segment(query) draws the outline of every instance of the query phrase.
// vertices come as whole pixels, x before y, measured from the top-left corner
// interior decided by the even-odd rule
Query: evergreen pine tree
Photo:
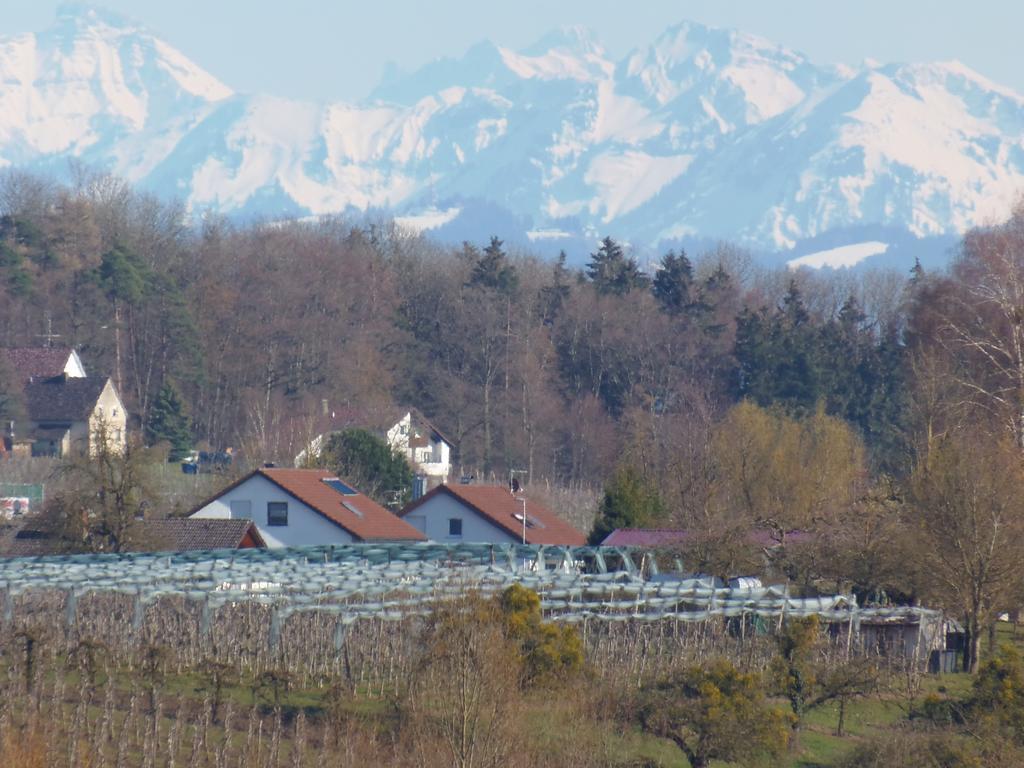
[[[589,540],[592,545],[600,544],[610,533],[619,528],[641,527],[647,525],[661,516],[662,510],[662,502],[657,492],[634,466],[626,465],[619,467],[605,487],[597,518]]]
[[[145,292],[148,270],[136,254],[116,244],[111,250],[103,254],[101,263],[97,272],[98,281],[112,301],[121,301],[130,305],[138,304]]]
[[[0,275],[13,295],[18,296],[24,296],[31,292],[32,286],[32,277],[25,267],[25,260],[20,252],[8,247],[5,243],[0,243]]]
[[[8,364],[4,358],[0,357],[0,433],[7,428],[9,422],[18,422],[25,418],[26,412],[22,385],[15,370]]]
[[[693,279],[693,273],[692,266],[684,251],[677,255],[671,249],[663,258],[659,268],[652,282],[652,294],[664,311],[671,315],[679,315],[687,311],[691,303],[691,290]]]
[[[804,325],[809,321],[810,317],[804,304],[801,292],[795,280],[790,280],[789,286],[786,295],[783,300],[783,313],[790,328],[795,328]]]
[[[182,401],[177,391],[170,382],[165,382],[159,391],[149,411],[146,427],[147,441],[151,444],[166,441],[172,446],[167,460],[174,462],[180,460],[188,454],[192,444],[188,418]]]
[[[635,289],[646,287],[649,281],[648,277],[641,271],[635,259],[626,257],[622,247],[610,237],[605,237],[596,253],[591,254],[591,260],[587,267],[587,274],[597,291],[604,295],[624,295]]]
[[[915,257],[915,263],[911,270],[910,282],[912,286],[917,286],[925,279],[926,273],[918,257]]]
[[[728,309],[733,307],[737,292],[731,276],[720,262],[714,271],[703,280],[696,295],[687,308],[688,313],[698,325],[705,335],[712,337],[718,337],[725,331],[727,322],[733,315]]]
[[[775,352],[770,336],[771,320],[765,307],[755,311],[745,306],[737,320],[737,326],[734,347],[734,355],[737,361],[736,388],[737,399],[750,398],[760,405],[764,406],[771,402],[773,393],[767,390],[771,379],[770,372],[773,365]]]
[[[569,279],[569,271],[566,267],[567,257],[565,251],[561,250],[552,272],[552,282],[540,290],[540,315],[545,325],[552,325],[570,292]]]
[[[492,236],[489,244],[483,251],[475,263],[470,277],[469,285],[494,290],[507,296],[513,293],[518,284],[518,277],[514,267],[510,264],[502,247],[503,243],[498,237]]]
[[[795,282],[791,283],[782,305],[771,312],[764,308],[756,312],[746,310],[738,317],[735,355],[739,368],[738,391],[739,397],[749,397],[763,408],[778,403],[793,413],[802,414],[812,411],[823,394],[822,374],[823,362],[821,335],[818,326],[813,324]]]

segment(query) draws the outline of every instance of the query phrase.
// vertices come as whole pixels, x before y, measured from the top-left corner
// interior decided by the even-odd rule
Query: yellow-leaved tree
[[[765,696],[763,682],[757,674],[740,672],[730,661],[722,659],[705,666],[696,666],[682,670],[641,690],[638,713],[641,727],[647,732],[673,741],[685,756],[692,768],[708,768],[713,760],[741,762],[761,757],[777,757],[784,753],[790,739],[792,716],[769,702]]]
[[[804,419],[795,419],[778,410],[762,408],[745,400],[732,408],[715,431],[712,447],[716,472],[714,500],[720,516],[769,530],[779,544],[785,544],[787,534],[793,531],[811,531],[823,524],[833,521],[855,501],[866,478],[864,448],[858,436],[843,420],[826,415],[821,407]]]

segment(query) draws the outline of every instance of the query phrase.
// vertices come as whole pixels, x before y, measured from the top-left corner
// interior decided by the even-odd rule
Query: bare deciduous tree
[[[508,765],[516,750],[517,739],[522,732],[518,711],[521,668],[518,649],[505,637],[495,603],[469,592],[463,599],[438,606],[425,627],[422,660],[412,682],[408,699],[415,752],[424,766],[444,765],[459,768],[484,768]]]
[[[978,666],[981,634],[998,615],[1020,597],[1023,578],[1020,567],[1020,554],[1024,546],[1024,479],[1019,452],[1005,440],[978,433],[953,433],[937,444],[918,468],[912,480],[910,500],[911,526],[922,573],[932,597],[942,606],[962,617],[967,635],[964,665],[972,673]]]
[[[47,503],[43,513],[46,524],[69,549],[102,552],[124,551],[141,542],[135,540],[140,533],[134,521],[144,516],[152,501],[147,474],[152,461],[136,442],[129,440],[123,451],[106,438],[105,429],[101,423],[92,438],[94,448],[69,457],[58,470],[66,489],[53,496]]]
[[[962,252],[953,268],[951,289],[939,306],[938,341],[955,362],[949,370],[965,393],[966,398],[981,411],[1004,423],[1018,445],[1024,448],[1024,203],[1018,206],[1010,220],[999,227],[971,232],[965,237]]]

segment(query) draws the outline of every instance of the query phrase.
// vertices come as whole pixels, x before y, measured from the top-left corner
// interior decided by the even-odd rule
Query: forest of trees
[[[447,248],[384,223],[354,225],[342,219],[240,225],[208,215],[196,229],[180,205],[159,201],[116,179],[79,170],[66,186],[12,171],[0,178],[0,345],[35,345],[47,331],[80,350],[89,371],[113,376],[141,434],[179,456],[192,444],[240,448],[250,462],[289,461],[305,446],[323,403],[371,410],[394,402],[415,405],[456,441],[462,468],[479,477],[504,477],[512,466],[555,486],[605,488],[597,530],[637,524],[683,526],[699,534],[688,557],[694,564],[722,574],[742,568],[746,554],[734,544],[757,526],[785,545],[790,531],[815,532],[814,548],[788,547],[782,568],[797,583],[828,579],[864,592],[930,597],[967,618],[973,642],[1021,586],[1004,561],[1024,530],[1019,498],[1024,421],[1024,204],[1005,223],[967,233],[947,272],[818,272],[760,268],[742,250],[726,245],[696,256],[670,251],[648,268],[612,237],[603,238],[579,270],[508,250],[500,240]],[[925,565],[898,549],[907,539],[929,543]],[[0,408],[17,411],[17,400],[0,391]]]
[[[510,465],[563,484],[601,482],[631,449],[666,454],[664,441],[707,428],[741,398],[803,416],[819,407],[853,425],[867,447],[874,470],[904,471],[917,432],[938,415],[911,413],[907,406],[925,365],[992,367],[984,381],[961,382],[980,414],[1007,403],[1002,379],[1012,380],[1014,371],[989,365],[984,347],[968,343],[1001,320],[967,312],[974,293],[984,289],[981,259],[1021,223],[971,235],[951,276],[874,274],[860,278],[757,269],[744,253],[727,245],[695,257],[671,251],[646,271],[615,239],[604,238],[581,271],[506,250],[500,239],[448,249],[385,224],[355,226],[339,218],[317,222],[238,225],[208,215],[199,230],[189,226],[183,208],[134,191],[120,180],[81,171],[69,186],[10,171],[0,183],[0,281],[3,293],[2,345],[36,344],[48,329],[79,350],[92,371],[112,375],[138,424],[150,437],[167,431],[179,452],[183,443],[179,419],[168,406],[188,416],[191,438],[216,448],[243,447],[261,461],[291,457],[306,436],[300,433],[322,404],[371,408],[390,401],[415,404],[457,441],[462,465],[500,475]]]

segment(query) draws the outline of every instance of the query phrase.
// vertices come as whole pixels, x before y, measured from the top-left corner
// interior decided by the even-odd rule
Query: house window
[[[231,500],[229,503],[231,519],[252,519],[252,502],[249,500]]]
[[[267,502],[267,526],[288,526],[288,506],[287,502]]]
[[[462,519],[458,518],[451,518],[449,521],[449,537],[462,537]]]

